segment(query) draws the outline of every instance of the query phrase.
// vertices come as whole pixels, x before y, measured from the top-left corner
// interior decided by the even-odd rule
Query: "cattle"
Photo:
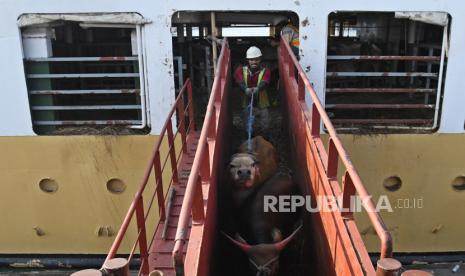
[[[248,189],[254,187],[260,174],[260,170],[258,165],[258,161],[254,154],[244,153],[237,153],[232,156],[228,167],[231,180],[233,184],[234,188],[238,189],[242,188],[246,188]]]
[[[261,136],[255,136],[251,141],[251,151],[248,150],[248,145],[247,141],[242,144],[239,148],[239,153],[252,153],[255,157],[257,161],[258,167],[260,174],[254,181],[254,188],[262,183],[263,183],[271,177],[277,172],[278,168],[278,156],[275,147]]]
[[[278,160],[276,150],[273,145],[260,136],[258,136],[251,139],[252,151],[247,151],[247,142],[243,143],[239,148],[239,153],[233,155],[228,166],[230,184],[228,188],[233,200],[233,204],[235,208],[239,208],[246,197],[253,193],[267,180],[277,172],[278,164]]]
[[[247,255],[253,271],[254,275],[258,275],[269,276],[277,275],[279,270],[279,256],[282,250],[285,249],[288,244],[294,237],[302,227],[301,224],[293,233],[283,240],[281,235],[278,230],[274,230],[274,243],[262,244],[251,245],[244,240],[240,235],[236,235],[236,238],[232,238],[232,237],[223,232],[223,236],[224,235]]]
[[[242,198],[240,204],[235,206],[234,219],[237,234],[235,239],[228,236],[248,257],[255,273],[265,273],[260,275],[276,275],[279,264],[278,260],[280,251],[285,248],[297,231],[295,231],[285,239],[283,241],[281,231],[289,233],[296,221],[298,214],[294,213],[266,212],[264,208],[265,202],[265,196],[273,196],[277,197],[285,195],[292,195],[296,193],[296,186],[289,175],[276,174],[257,189],[249,193]]]

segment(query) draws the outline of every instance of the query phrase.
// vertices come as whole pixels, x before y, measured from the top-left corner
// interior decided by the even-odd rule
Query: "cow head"
[[[230,175],[234,183],[240,188],[250,188],[254,185],[255,181],[259,174],[258,161],[254,155],[250,153],[237,153],[232,156],[229,165],[229,169]]]
[[[278,274],[279,266],[279,256],[281,252],[288,244],[302,227],[301,224],[290,236],[283,240],[280,232],[277,228],[273,230],[273,237],[274,243],[270,244],[263,244],[251,245],[246,242],[243,238],[236,234],[236,238],[232,238],[232,237],[224,233],[222,234],[224,235],[247,255],[250,263],[253,270],[256,275],[265,276],[273,276]]]

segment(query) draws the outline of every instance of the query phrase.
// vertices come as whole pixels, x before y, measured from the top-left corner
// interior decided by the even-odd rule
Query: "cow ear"
[[[231,162],[234,158],[238,157],[240,153],[236,153],[234,154],[229,158],[229,162]]]

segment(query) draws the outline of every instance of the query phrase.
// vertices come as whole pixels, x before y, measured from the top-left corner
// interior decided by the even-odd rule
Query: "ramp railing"
[[[374,273],[372,265],[354,221],[353,213],[350,209],[351,197],[358,195],[381,244],[381,259],[392,257],[392,241],[391,236],[386,227],[356,169],[350,159],[348,154],[338,136],[322,104],[300,64],[285,40],[281,40],[280,46],[278,51],[280,75],[287,97],[290,120],[294,122],[291,131],[300,147],[305,147],[306,156],[301,157],[301,161],[309,167],[312,189],[320,191],[325,189],[324,185],[330,188],[330,193],[337,197],[343,197],[340,202],[341,214],[347,232],[363,270],[368,274]],[[322,123],[326,129],[329,135],[327,150],[320,135]],[[338,166],[339,162],[345,167],[341,186],[338,180]],[[306,102],[306,94],[311,102],[311,108],[309,109]],[[334,256],[337,245],[331,245]],[[299,149],[299,155],[303,155],[304,151]],[[323,227],[329,227],[326,223]],[[342,230],[337,228],[332,230]]]
[[[163,185],[176,185],[178,182],[178,163],[183,153],[187,153],[187,147],[186,145],[188,134],[195,129],[194,116],[194,108],[192,96],[192,84],[188,78],[180,90],[178,95],[168,115],[159,137],[154,147],[153,152],[146,168],[143,178],[116,237],[106,258],[105,263],[116,257],[121,244],[126,237],[128,228],[131,223],[137,223],[137,234],[136,239],[132,244],[132,248],[127,259],[127,264],[129,264],[136,253],[136,248],[139,248],[140,264],[139,275],[149,275],[148,251],[154,241],[154,237],[149,241],[147,238],[147,219],[154,206],[158,207],[160,221],[164,221],[166,217],[165,208],[166,192]],[[148,202],[144,200],[143,195],[153,174],[155,182],[153,191],[148,197]],[[176,133],[173,129],[173,119],[176,127],[176,116],[178,119]],[[163,183],[164,178],[165,180],[168,174],[170,178],[169,183]],[[144,213],[144,206],[148,209]],[[161,149],[166,146],[168,150]],[[176,146],[180,147],[177,151]]]
[[[221,159],[223,148],[221,144],[226,126],[227,110],[227,96],[230,74],[230,52],[228,42],[224,38],[218,62],[209,102],[207,106],[205,117],[196,152],[187,184],[179,219],[176,235],[176,242],[172,253],[175,265],[176,275],[208,275],[208,270],[212,244],[214,237],[213,227],[216,217],[216,198],[215,194],[218,169],[221,164]],[[187,240],[189,241],[186,255],[184,260],[184,250]],[[188,236],[189,221],[192,221],[190,235]]]

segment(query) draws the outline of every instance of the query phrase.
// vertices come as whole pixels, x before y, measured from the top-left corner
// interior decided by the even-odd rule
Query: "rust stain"
[[[33,259],[25,263],[14,263],[10,264],[10,267],[19,268],[43,268],[44,266],[41,262],[41,261],[37,259]]]
[[[34,226],[33,229],[34,229],[37,236],[44,236],[45,234],[45,233],[40,227],[36,226]]]
[[[438,224],[438,225],[434,227],[431,231],[431,233],[435,234],[439,232],[443,227],[443,226],[442,224]]]
[[[101,56],[100,61],[123,61],[127,59],[124,57],[102,57]]]
[[[69,264],[67,264],[60,262],[58,262],[58,267],[65,268],[71,268],[73,267]]]
[[[130,94],[137,93],[135,94],[139,93],[140,90],[138,89],[121,89],[121,93],[124,94]]]
[[[309,25],[310,23],[308,19],[308,17],[306,17],[302,22],[301,24],[303,28],[304,27],[305,27]]]

